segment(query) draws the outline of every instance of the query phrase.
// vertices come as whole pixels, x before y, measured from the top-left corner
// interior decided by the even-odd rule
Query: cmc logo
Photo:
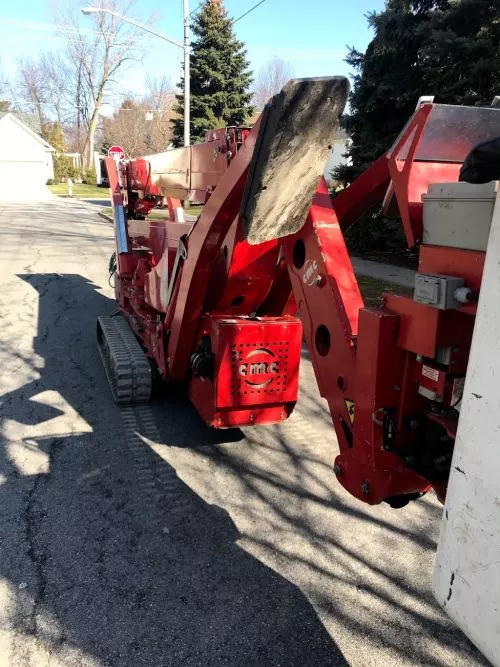
[[[303,283],[311,287],[316,281],[318,265],[316,260],[308,259],[305,264],[303,276]]]
[[[249,352],[246,357],[246,361],[240,364],[239,369],[239,374],[243,377],[246,384],[252,387],[261,388],[268,386],[279,372],[279,365],[273,352],[265,348],[258,348]]]

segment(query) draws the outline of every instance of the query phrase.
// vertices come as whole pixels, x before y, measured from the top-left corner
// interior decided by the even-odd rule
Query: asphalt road
[[[63,665],[153,667],[186,665],[301,666],[482,665],[484,660],[435,604],[429,587],[441,509],[432,497],[402,510],[365,506],[349,497],[336,482],[331,468],[337,444],[324,403],[318,395],[307,354],[303,361],[300,402],[292,418],[281,426],[217,432],[206,429],[180,391],[172,391],[149,407],[120,410],[112,403],[94,341],[96,315],[115,310],[107,280],[107,263],[112,247],[112,228],[87,204],[57,200],[38,204],[3,204],[0,210],[0,638],[0,666]]]

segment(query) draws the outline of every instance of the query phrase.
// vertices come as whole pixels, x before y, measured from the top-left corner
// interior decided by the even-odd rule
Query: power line
[[[68,26],[30,21],[17,20],[2,18],[0,20],[0,24],[6,24],[15,27],[29,29],[33,30],[52,31],[74,34],[78,33],[92,35],[99,35],[103,33],[94,30],[84,29]],[[115,33],[105,33],[103,34],[111,35]]]
[[[0,18],[0,25],[5,24],[17,28],[38,31],[42,31],[59,32],[70,37],[77,36],[98,36],[115,37],[118,31],[109,32],[99,31],[90,29],[82,28],[78,26],[65,26],[52,23],[43,23],[39,22]],[[133,38],[142,41],[150,39],[139,35]],[[56,34],[54,38],[65,39],[67,37],[60,37]]]
[[[253,6],[246,12],[231,22],[233,26],[237,21],[238,21],[246,16],[265,2],[267,0],[262,0]]]
[[[192,14],[196,13],[201,6],[204,5],[207,0],[202,0],[195,9],[191,11],[189,15],[191,16]]]
[[[233,24],[235,23],[246,16],[266,1],[267,0],[260,0],[257,4],[253,6],[247,11],[236,19],[231,22]],[[190,12],[190,16],[198,11],[199,8],[207,2],[207,0],[202,0],[193,11]]]

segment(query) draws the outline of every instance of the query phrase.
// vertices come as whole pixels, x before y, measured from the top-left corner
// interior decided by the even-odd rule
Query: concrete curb
[[[105,219],[107,222],[112,223],[113,223],[113,218],[110,216],[106,214],[101,211],[99,211],[98,214],[101,218]]]

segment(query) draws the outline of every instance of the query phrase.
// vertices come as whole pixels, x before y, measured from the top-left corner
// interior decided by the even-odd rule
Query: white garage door
[[[45,185],[46,177],[46,167],[42,161],[27,161],[25,162],[0,160],[0,201],[7,201],[12,200],[19,201],[47,199],[53,196]]]

